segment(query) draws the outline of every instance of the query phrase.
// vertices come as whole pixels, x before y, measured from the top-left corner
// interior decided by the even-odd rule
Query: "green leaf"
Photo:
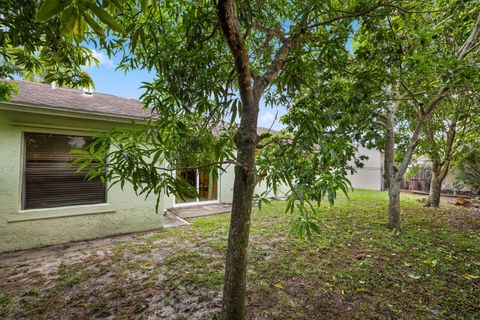
[[[75,24],[75,15],[77,14],[77,10],[73,7],[69,7],[62,13],[61,18],[61,29],[62,33],[67,34],[69,35],[73,33],[73,31]]]
[[[464,278],[468,280],[473,280],[480,279],[480,276],[479,275],[471,274],[466,274],[465,273]]]
[[[117,0],[108,0],[108,3],[110,3],[114,6],[119,10],[122,10],[122,6],[120,2]]]
[[[79,173],[83,171],[90,163],[90,161],[83,161],[85,162],[81,163],[79,167],[77,168],[76,173]]]
[[[148,0],[141,0],[141,9],[144,15],[145,13],[145,16],[148,12]]]
[[[87,6],[101,21],[114,30],[118,32],[123,34],[125,33],[124,29],[120,26],[110,14],[102,8],[93,3],[94,4],[87,4]]]
[[[77,13],[74,19],[74,26],[73,31],[74,37],[77,42],[81,42],[83,40],[85,31],[86,29],[86,25],[85,20],[84,20],[82,15]]]
[[[83,11],[82,15],[88,24],[100,38],[104,38],[105,36],[104,30],[103,29],[88,13],[84,12]]]
[[[131,48],[132,52],[135,51],[137,44],[139,33],[139,29],[137,29],[132,33],[131,40]]]
[[[141,28],[140,31],[140,36],[141,42],[144,48],[146,48],[147,47],[146,42],[145,33],[143,28]]]
[[[41,22],[46,21],[50,19],[59,13],[68,5],[70,1],[64,0],[44,0],[40,7],[35,16],[35,22]]]

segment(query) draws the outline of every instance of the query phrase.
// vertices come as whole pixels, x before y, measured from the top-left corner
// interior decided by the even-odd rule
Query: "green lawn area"
[[[252,221],[249,260],[247,304],[249,319],[480,319],[480,213],[472,209],[456,207],[446,204],[440,209],[425,208],[417,196],[402,195],[403,232],[393,233],[385,228],[387,200],[387,193],[357,190],[351,194],[350,201],[341,196],[334,207],[324,206],[319,211],[322,234],[310,241],[289,237],[290,217],[284,214],[285,202],[277,201],[254,212]],[[63,263],[53,275],[37,275],[38,283],[0,282],[0,313],[7,317],[48,318],[62,316],[67,309],[69,314],[100,318],[109,316],[115,318],[145,318],[154,314],[163,315],[162,319],[215,319],[219,309],[229,216],[224,215],[194,219],[192,226],[159,232],[114,245],[104,250],[104,255],[82,253],[87,256],[78,261]],[[33,289],[36,298],[31,298]]]
[[[323,206],[319,213],[323,233],[311,242],[288,237],[290,217],[283,214],[285,202],[276,202],[254,213],[251,231],[248,298],[251,315],[262,313],[269,318],[281,319],[292,318],[305,319],[323,315],[327,318],[353,318],[360,319],[383,318],[480,318],[480,257],[480,213],[472,214],[467,210],[451,206],[438,210],[427,208],[413,196],[403,195],[403,231],[400,235],[385,229],[387,201],[386,193],[357,190],[351,194],[350,200],[341,197],[334,207]],[[222,262],[215,263],[212,271],[198,250],[185,249],[170,258],[175,268],[186,268],[193,264],[195,272],[176,279],[184,283],[195,282],[201,285],[220,285],[222,277]],[[204,246],[223,253],[225,249],[228,224],[228,217],[210,217],[194,221],[194,227],[178,233],[178,237],[195,241],[205,241]]]

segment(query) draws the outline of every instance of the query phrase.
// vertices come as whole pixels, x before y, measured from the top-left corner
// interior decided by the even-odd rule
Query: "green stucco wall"
[[[142,197],[137,197],[131,188],[127,185],[123,191],[116,185],[107,192],[107,204],[77,206],[58,208],[21,211],[22,170],[23,166],[23,132],[30,132],[83,135],[93,135],[113,127],[127,126],[129,124],[78,114],[61,113],[53,111],[48,114],[37,114],[29,112],[27,108],[17,108],[22,111],[7,111],[13,107],[0,104],[0,252],[10,251],[63,243],[80,240],[98,238],[118,234],[161,228],[163,224],[163,209],[157,214],[155,210],[155,201],[153,197],[146,200]],[[163,198],[159,208],[164,209]]]

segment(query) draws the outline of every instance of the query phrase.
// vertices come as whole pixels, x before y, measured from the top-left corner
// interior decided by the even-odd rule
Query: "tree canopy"
[[[87,30],[75,14],[64,12],[58,15],[65,7],[68,1],[48,1],[41,3],[37,0],[7,0],[0,2],[0,78],[10,78],[15,75],[28,74],[40,74],[43,80],[49,83],[55,81],[59,86],[82,87],[94,86],[93,79],[81,68],[86,65],[92,65],[98,62],[91,51],[81,43]],[[14,85],[10,82],[0,82],[0,100],[9,99]],[[81,11],[75,11],[77,15]],[[73,12],[69,8],[68,12]]]
[[[431,120],[430,116],[444,99],[467,90],[479,90],[478,78],[480,13],[474,0],[460,3],[448,1],[440,1],[433,4],[420,2],[415,6],[387,19],[383,17],[365,17],[354,38],[355,53],[359,74],[370,82],[359,94],[370,94],[370,105],[383,115],[379,123],[384,129],[385,168],[390,197],[389,226],[393,229],[400,229],[399,183],[406,171],[419,142],[419,138],[427,122]]]

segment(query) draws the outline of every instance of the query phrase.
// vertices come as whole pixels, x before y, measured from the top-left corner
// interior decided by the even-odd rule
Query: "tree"
[[[57,14],[66,7],[68,1],[45,1],[41,6],[39,0],[7,0],[0,2],[0,79],[11,78],[15,75],[30,74],[40,74],[45,82],[50,83],[54,81],[60,86],[81,87],[88,87],[94,85],[88,73],[82,70],[82,66],[98,63],[91,50],[79,44],[83,39],[83,34],[89,30],[83,20],[78,19],[79,11],[67,9],[59,17]],[[5,93],[0,96],[2,100],[9,99],[15,87],[9,82],[0,82],[0,90]]]
[[[457,177],[457,181],[468,186],[474,191],[478,192],[480,189],[480,154],[478,150],[478,139],[474,144],[469,144],[463,147],[463,152],[462,156],[458,161],[456,166],[459,171]]]
[[[479,107],[478,94],[466,91],[461,93],[457,96],[453,96],[446,98],[430,116],[419,139],[418,150],[415,152],[419,155],[427,155],[432,165],[432,174],[429,195],[427,201],[427,206],[439,207],[441,187],[443,182],[452,166],[457,162],[460,157],[463,157],[464,147],[469,142],[478,138],[480,112]]]
[[[352,31],[351,19],[388,7],[376,1],[355,1],[343,4],[339,2],[295,1],[288,3],[269,1],[253,3],[247,1],[219,0],[213,4],[178,1],[142,1],[140,5],[133,1],[125,1],[115,22],[129,34],[116,33],[110,36],[109,41],[98,43],[110,54],[122,55],[120,69],[142,68],[154,71],[157,76],[153,82],[144,84],[145,92],[141,100],[156,114],[147,130],[135,128],[127,132],[115,130],[97,139],[81,160],[87,166],[89,159],[97,159],[100,165],[92,171],[92,176],[106,169],[104,158],[108,155],[109,165],[106,176],[113,184],[130,182],[140,194],[160,194],[162,190],[181,196],[187,187],[182,178],[173,176],[172,171],[183,168],[202,168],[209,171],[221,170],[224,163],[235,164],[234,194],[226,263],[223,302],[223,314],[226,319],[243,319],[245,314],[246,260],[253,195],[256,179],[255,154],[261,139],[256,132],[259,105],[263,96],[269,105],[281,103],[299,92],[301,80],[311,84],[317,81],[307,73],[322,67],[316,60],[332,50],[345,51],[345,44]],[[339,175],[331,177],[328,166],[321,166],[322,170],[311,175],[330,195],[344,183],[332,183]],[[101,17],[93,8],[94,2],[84,2],[86,14]],[[240,126],[223,126],[222,121],[228,117],[231,125],[238,115],[240,119]],[[76,8],[82,1],[66,2],[62,16],[72,7]],[[323,158],[335,156],[328,153]],[[304,204],[304,198],[296,199]]]
[[[477,75],[478,70],[475,66],[478,61],[480,14],[475,1],[468,1],[461,4],[445,1],[432,7],[428,4],[419,2],[406,9],[402,14],[390,19],[375,17],[365,17],[354,40],[355,51],[359,64],[359,68],[364,68],[372,84],[372,101],[384,115],[384,119],[381,123],[385,131],[385,170],[388,182],[389,196],[388,225],[391,229],[400,230],[400,182],[406,171],[419,141],[420,135],[431,114],[446,97],[470,87],[478,88]]]
[[[310,200],[320,200],[326,194],[333,203],[336,190],[347,189],[344,174],[348,168],[345,160],[354,156],[350,144],[358,135],[348,135],[348,124],[335,129],[345,134],[343,139],[326,138],[325,121],[315,122],[313,128],[298,125],[313,109],[301,107],[303,102],[313,107],[310,97],[314,97],[319,75],[335,68],[335,59],[346,57],[347,42],[354,30],[352,22],[357,18],[368,25],[359,29],[368,37],[383,36],[384,29],[374,29],[377,22],[405,14],[409,11],[394,3],[373,1],[293,1],[285,3],[271,0],[259,2],[220,0],[210,3],[177,0],[163,1],[122,1],[68,1],[46,0],[42,6],[48,12],[42,19],[55,19],[60,14],[66,26],[71,19],[67,12],[76,12],[76,26],[82,27],[84,20],[97,35],[101,32],[88,19],[98,19],[109,26],[105,37],[86,38],[109,52],[122,57],[120,67],[126,70],[140,68],[154,71],[157,77],[150,83],[144,83],[143,103],[154,113],[147,129],[134,127],[127,131],[114,130],[98,138],[79,160],[84,167],[96,159],[99,165],[91,170],[91,177],[104,172],[111,185],[131,183],[139,194],[160,196],[163,190],[181,196],[188,188],[187,182],[171,173],[177,169],[200,168],[212,172],[222,169],[223,164],[235,164],[234,194],[226,262],[223,302],[224,319],[243,319],[245,315],[246,260],[254,187],[257,180],[256,152],[261,147],[266,155],[278,139],[256,135],[260,100],[264,99],[268,105],[296,103],[290,118],[292,128],[287,134],[283,146],[297,152],[290,163],[295,166],[288,174],[270,178],[279,170],[263,170],[272,187],[282,179],[291,182],[290,204],[298,204],[304,218]],[[315,230],[310,220],[305,218],[298,220],[298,229]],[[350,92],[372,87],[353,81]],[[371,97],[362,93],[355,99],[345,97],[344,102],[362,101]],[[306,162],[297,155],[313,154]],[[232,124],[238,116],[240,120],[238,127]],[[420,5],[408,1],[408,8]],[[398,20],[412,30],[420,25],[411,26]],[[286,162],[277,167],[286,171]],[[301,116],[296,118],[295,110],[300,110]],[[362,53],[370,57],[373,51]],[[228,126],[222,122],[230,118]],[[468,44],[465,51],[473,48]]]

